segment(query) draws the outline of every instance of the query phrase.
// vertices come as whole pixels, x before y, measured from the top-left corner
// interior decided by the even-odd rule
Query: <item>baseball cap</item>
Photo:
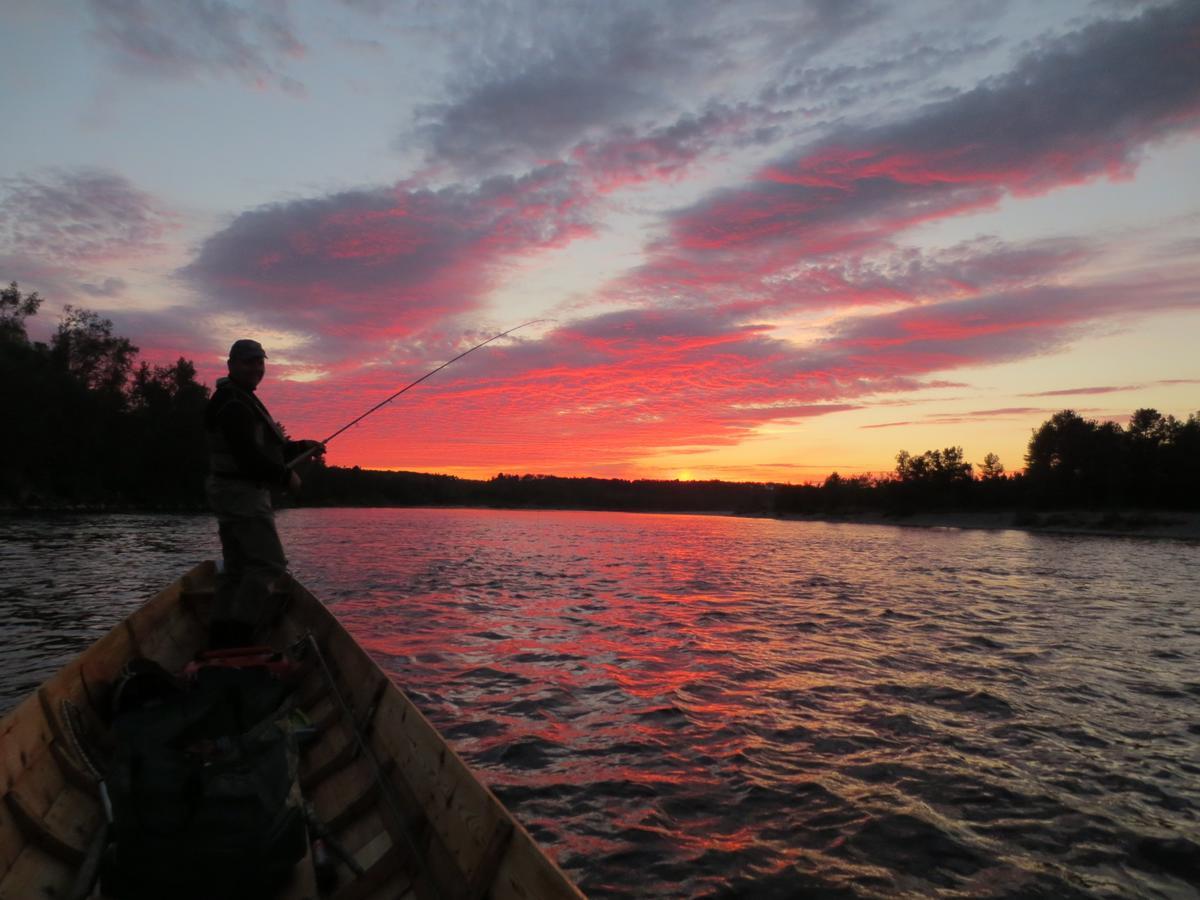
[[[229,359],[245,359],[261,357],[265,359],[267,356],[261,344],[255,340],[247,339],[239,339],[234,342],[230,349],[229,354]]]

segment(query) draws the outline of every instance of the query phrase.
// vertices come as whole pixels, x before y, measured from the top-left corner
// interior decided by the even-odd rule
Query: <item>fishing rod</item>
[[[323,449],[333,439],[406,392],[462,358],[494,341],[506,336],[519,329],[549,320],[540,319],[530,321],[514,327],[493,336],[450,359],[402,388],[354,419],[314,446],[306,450],[286,464],[286,469],[291,469]]]

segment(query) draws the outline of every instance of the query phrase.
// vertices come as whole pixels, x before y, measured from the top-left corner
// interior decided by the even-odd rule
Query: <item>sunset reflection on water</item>
[[[795,896],[806,891],[866,896],[944,892],[996,896],[1185,893],[1196,888],[1194,828],[1200,809],[1200,728],[1196,723],[1200,614],[1190,581],[1199,550],[1181,543],[817,524],[719,517],[461,510],[300,510],[280,516],[295,574],[326,602],[533,833],[592,896]],[[55,544],[51,530],[3,544],[19,611],[45,604],[46,591],[86,609],[89,564],[57,557],[57,571],[75,570],[44,587],[31,560]],[[147,551],[122,533],[148,526],[131,516],[79,522],[128,567],[170,580],[193,560],[171,558],[170,546]],[[177,549],[210,540],[204,519],[177,519]],[[29,621],[16,631],[26,658],[39,646]]]

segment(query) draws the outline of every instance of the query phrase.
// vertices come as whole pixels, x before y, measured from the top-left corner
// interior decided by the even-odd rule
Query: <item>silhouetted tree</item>
[[[112,322],[92,311],[67,307],[49,344],[29,342],[24,320],[35,314],[42,300],[35,294],[23,297],[15,281],[0,296],[0,401],[6,413],[6,465],[0,468],[0,487],[11,502],[94,503],[122,502],[199,504],[202,500],[202,482],[206,466],[202,428],[202,410],[209,391],[196,381],[193,363],[182,359],[173,366],[153,368],[144,363],[134,371],[137,348],[127,339],[114,334]]]
[[[1005,474],[1005,468],[997,454],[990,452],[985,455],[984,460],[981,464],[978,464],[980,478],[985,481],[1003,478]]]
[[[195,365],[181,356],[173,365],[152,367],[143,361],[133,373],[128,393],[132,444],[128,460],[134,465],[127,477],[127,492],[146,503],[187,502],[201,497],[207,465],[206,443],[203,428],[203,412],[211,391],[197,381]]]
[[[1170,474],[1170,502],[1164,505],[1175,507],[1200,508],[1200,414],[1193,413],[1183,422],[1175,421],[1171,440],[1164,452],[1164,467]]]
[[[5,420],[4,452],[5,462],[0,468],[0,487],[6,497],[23,498],[33,483],[44,481],[44,475],[34,472],[42,465],[45,445],[45,422],[57,387],[44,344],[34,345],[28,339],[24,320],[36,314],[42,299],[35,293],[23,296],[16,281],[0,292],[0,404]]]
[[[914,457],[905,450],[901,450],[896,457],[897,464],[896,471],[897,477],[903,482],[949,484],[958,481],[969,480],[971,475],[971,465],[964,460],[964,453],[962,447],[950,447],[943,450],[926,451],[920,456]]]
[[[897,494],[902,512],[917,508],[945,507],[959,505],[965,502],[971,479],[972,465],[965,461],[962,447],[949,447],[942,450],[926,451],[919,456],[913,456],[906,450],[901,450],[896,457]]]
[[[1164,417],[1156,410],[1151,408],[1140,408],[1132,414],[1126,433],[1124,462],[1125,466],[1126,490],[1129,498],[1144,505],[1155,502],[1165,495],[1167,473],[1163,467],[1166,448],[1172,443],[1175,421]]]
[[[64,317],[51,341],[52,358],[88,388],[115,397],[122,396],[128,381],[138,349],[128,339],[113,335],[113,322],[92,311],[77,309],[69,305],[64,308]]]
[[[25,325],[25,319],[36,314],[43,300],[36,291],[23,296],[16,281],[11,281],[8,287],[0,290],[0,341],[21,343],[27,340]]]
[[[1148,407],[1134,411],[1126,430],[1114,422],[1087,421],[1071,410],[1060,411],[1033,433],[1026,457],[1026,474],[1034,501],[1042,505],[1091,506],[1123,506],[1196,508],[1200,503],[1200,442],[1194,415],[1184,423]]]
[[[1064,410],[1055,414],[1034,432],[1027,449],[1025,460],[1029,477],[1040,500],[1054,502],[1074,502],[1081,494],[1089,448],[1095,439],[1096,423],[1082,418],[1073,410]]]

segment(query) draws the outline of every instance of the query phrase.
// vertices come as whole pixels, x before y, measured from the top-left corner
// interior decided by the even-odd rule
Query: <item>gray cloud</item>
[[[468,73],[450,87],[446,101],[421,109],[416,133],[430,146],[430,159],[472,172],[525,165],[559,156],[578,143],[602,141],[611,128],[644,133],[714,103],[727,106],[745,105],[739,81],[760,82],[764,68],[777,67],[783,47],[789,54],[826,48],[883,13],[878,3],[829,3],[821,0],[783,5],[766,0],[730,5],[712,0],[673,0],[651,5],[624,2],[567,4],[548,10],[537,4],[508,9],[490,34],[487,22],[470,21],[471,42],[462,55]]]
[[[972,171],[1009,173],[1017,192],[1039,192],[1067,181],[1120,171],[1133,162],[1144,143],[1196,125],[1196,107],[1200,99],[1200,53],[1196,53],[1194,33],[1200,25],[1200,8],[1190,0],[1147,11],[1137,19],[1099,21],[1059,39],[1045,40],[1008,74],[987,80],[980,86],[897,125],[833,138],[828,144],[905,149],[938,161],[947,147],[956,153],[942,164],[948,176],[969,176]]]
[[[1141,384],[1106,386],[1089,386],[1052,390],[1022,394],[1021,396],[1030,397],[1046,397],[1092,395],[1143,390],[1155,386],[1167,386],[1179,384],[1200,384],[1200,379],[1164,379],[1145,384]]]
[[[584,176],[601,191],[628,184],[651,180],[667,180],[681,174],[693,163],[715,148],[762,144],[772,141],[778,133],[773,114],[763,108],[744,105],[730,107],[714,103],[698,114],[684,114],[671,123],[643,131],[621,127],[610,129],[600,140],[579,142],[570,152],[570,160],[581,167]]]
[[[1027,393],[1020,395],[1028,397],[1043,397],[1066,396],[1087,395],[1113,393],[1137,389],[1144,386],[1134,385],[1126,385],[1124,386],[1096,386],[1064,389]]]
[[[1008,407],[996,409],[980,410],[952,414],[932,416],[917,420],[907,420],[861,425],[862,429],[877,429],[916,425],[947,424],[958,424],[995,418],[1022,417],[1045,414],[1052,411],[1041,407]]]
[[[173,78],[230,75],[252,86],[273,86],[293,94],[303,94],[303,85],[279,70],[287,59],[303,55],[305,48],[294,31],[285,0],[261,0],[243,7],[227,0],[158,3],[151,0],[88,0],[94,22],[93,35],[111,50],[118,68],[132,75]]]
[[[669,108],[666,99],[654,91],[655,83],[668,72],[687,74],[696,64],[682,46],[667,46],[664,23],[648,9],[618,15],[591,13],[592,27],[555,36],[547,51],[529,50],[515,69],[508,61],[456,90],[452,100],[422,109],[420,132],[430,145],[430,158],[472,170],[484,170],[508,164],[526,165],[535,160],[556,157],[574,143],[587,137],[592,129],[625,121],[636,115]],[[687,49],[697,50],[704,40],[691,38]]]
[[[22,176],[0,180],[0,248],[12,253],[73,266],[79,263],[109,260],[138,255],[156,249],[159,241],[172,226],[173,218],[157,200],[120,175],[99,169],[55,170],[42,177]]]
[[[115,277],[109,277],[98,283],[81,282],[78,286],[80,290],[93,297],[102,298],[111,298],[121,295],[127,287],[127,283],[123,279]]]
[[[952,34],[934,33],[910,36],[893,45],[886,45],[863,62],[816,65],[806,58],[804,66],[788,73],[768,85],[760,95],[762,102],[772,105],[795,104],[807,115],[836,115],[868,99],[872,108],[890,102],[903,92],[921,84],[930,83],[928,90],[935,91],[938,77],[999,47],[1002,41],[996,37],[975,40]]]

